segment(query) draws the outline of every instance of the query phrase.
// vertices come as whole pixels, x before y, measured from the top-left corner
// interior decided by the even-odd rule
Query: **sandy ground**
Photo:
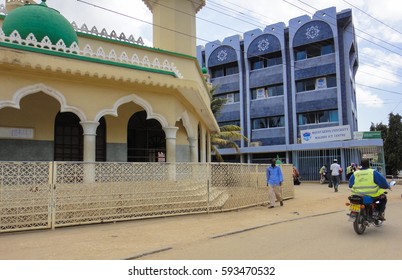
[[[299,186],[295,186],[295,198],[286,201],[283,207],[278,206],[269,210],[266,205],[252,207],[236,211],[208,214],[200,214],[130,221],[105,224],[80,226],[24,232],[0,234],[0,260],[107,260],[136,259],[156,252],[170,249],[188,243],[260,227],[271,223],[311,216],[320,214],[347,210],[345,203],[350,192],[345,183],[341,184],[338,194],[325,185],[304,182]],[[396,189],[388,194],[389,201],[401,200],[401,189]]]

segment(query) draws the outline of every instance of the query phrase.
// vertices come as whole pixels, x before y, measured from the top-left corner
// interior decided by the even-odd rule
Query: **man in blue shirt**
[[[281,186],[283,181],[283,177],[282,172],[280,167],[276,166],[276,161],[277,160],[273,159],[271,165],[272,166],[267,167],[266,172],[267,186],[269,186],[269,196],[270,202],[269,209],[274,208],[276,200],[280,202],[280,206],[283,206],[283,200],[281,196]]]

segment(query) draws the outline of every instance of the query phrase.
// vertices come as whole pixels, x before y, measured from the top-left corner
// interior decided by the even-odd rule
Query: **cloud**
[[[74,1],[70,0],[66,1],[52,0],[48,0],[46,4],[50,7],[60,11],[70,22],[75,21],[79,28],[85,23],[90,30],[95,26],[100,32],[104,27],[108,33],[115,31],[119,36],[122,32],[128,37],[132,34],[136,39],[141,36],[148,46],[152,38],[152,14],[148,9],[145,4],[138,1],[111,1],[107,0],[87,1],[97,6],[90,5],[79,1]]]
[[[360,106],[368,108],[382,108],[384,105],[384,101],[376,94],[370,91],[358,86],[356,91],[357,93],[357,104]]]
[[[360,56],[360,64],[356,79],[357,83],[372,86],[397,86],[401,84],[400,79],[400,75],[398,75],[398,71],[402,70],[402,56],[396,54],[382,49],[377,49],[365,47],[366,48],[360,48],[359,52]]]

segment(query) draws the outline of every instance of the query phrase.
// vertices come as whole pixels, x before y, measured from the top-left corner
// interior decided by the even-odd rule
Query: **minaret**
[[[6,8],[7,12],[9,12],[21,6],[24,6],[26,4],[38,4],[35,1],[31,0],[6,0]]]
[[[184,54],[196,57],[196,14],[205,4],[205,0],[142,0],[153,13],[153,47]]]

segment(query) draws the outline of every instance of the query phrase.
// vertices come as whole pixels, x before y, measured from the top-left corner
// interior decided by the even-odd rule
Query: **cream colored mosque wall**
[[[131,102],[123,105],[119,107],[118,112],[118,116],[106,115],[105,119],[107,127],[107,143],[127,143],[127,133],[128,123],[131,116],[135,113],[143,110],[143,108]]]
[[[176,137],[176,161],[179,162],[190,162],[190,148],[188,140],[188,135],[187,135],[185,127],[183,125],[182,121],[180,121],[175,124],[178,128],[178,129]]]
[[[186,124],[195,134],[198,121],[188,104],[184,104],[176,97],[180,97],[176,90],[172,89],[161,89],[155,88],[152,92],[149,86],[120,83],[110,83],[104,84],[99,79],[80,78],[67,80],[49,73],[45,76],[34,77],[33,74],[38,74],[38,71],[24,73],[9,71],[0,76],[0,81],[2,85],[2,90],[0,96],[2,100],[15,100],[15,94],[23,89],[36,84],[36,81],[41,81],[43,85],[57,93],[58,97],[62,97],[65,101],[64,106],[73,107],[80,111],[85,118],[90,121],[97,120],[104,115],[114,113],[119,115],[117,117],[113,116],[107,118],[107,122],[114,123],[110,127],[114,128],[108,131],[108,141],[118,143],[122,143],[126,142],[126,135],[122,135],[118,133],[112,133],[114,129],[118,129],[122,125],[127,126],[129,117],[136,111],[144,110],[145,108],[135,104],[135,100],[128,98],[133,95],[150,104],[153,114],[161,115],[166,119],[168,126],[172,126],[186,114],[187,117]],[[29,95],[20,99],[20,105],[27,99],[38,102],[38,108],[41,103],[39,99],[33,98]],[[56,113],[60,108],[60,104],[56,99],[49,97],[57,106]],[[127,98],[126,102],[118,105],[118,100],[124,99]],[[116,111],[111,110],[116,106],[119,106]],[[38,95],[32,94],[33,97]]]
[[[181,122],[177,122],[176,125],[178,128],[177,134],[176,137],[177,137],[176,140],[177,145],[185,145],[188,147],[189,144],[188,139],[188,135],[187,135],[185,127],[184,127],[182,122],[180,121]]]
[[[128,119],[137,111],[146,110],[150,117],[159,120],[164,127],[180,126],[176,136],[178,161],[189,161],[189,137],[197,139],[198,124],[213,130],[219,129],[209,107],[210,102],[207,87],[198,62],[193,53],[189,55],[122,42],[89,34],[78,32],[80,53],[88,47],[91,54],[84,54],[74,58],[69,49],[66,55],[53,54],[45,49],[35,51],[5,47],[0,49],[0,126],[30,127],[34,128],[33,140],[52,143],[54,136],[54,121],[58,110],[73,112],[83,121],[98,121],[103,115],[106,121],[108,145],[126,145]],[[0,27],[4,18],[0,15]],[[122,58],[127,58],[126,66]],[[50,144],[45,148],[50,151]]]
[[[21,100],[19,109],[7,107],[0,109],[0,128],[6,128],[14,130],[32,131],[32,136],[22,138],[14,136],[12,137],[0,137],[0,160],[15,161],[49,161],[53,160],[54,148],[54,123],[57,112],[60,110],[60,103],[53,98],[43,93],[37,93],[25,97]]]
[[[103,110],[113,109],[119,99],[126,97],[133,94],[142,99],[152,106],[154,113],[163,115],[172,127],[177,119],[177,109],[181,110],[185,109],[180,104],[181,93],[174,89],[162,87],[154,87],[144,84],[136,84],[97,78],[78,76],[74,77],[70,76],[63,76],[58,73],[48,73],[35,69],[31,70],[27,68],[19,72],[9,71],[0,77],[2,88],[0,95],[2,100],[13,100],[16,93],[22,89],[37,84],[39,80],[43,85],[50,88],[66,98],[67,104],[83,111],[87,120],[95,120],[99,113]],[[102,73],[100,69],[103,66],[94,64],[81,65],[84,71]],[[103,68],[105,76],[112,75],[116,68],[108,66]],[[133,75],[141,75],[140,71],[124,69],[117,69],[122,76],[127,70]],[[59,58],[55,63],[68,64],[69,60]],[[159,74],[154,74],[149,79],[155,78]],[[16,60],[20,59],[17,55],[13,54]]]
[[[20,109],[17,109],[8,107],[0,110],[0,127],[30,128],[34,129],[34,140],[48,140],[53,141],[54,137],[54,123],[56,115],[60,109],[60,105],[57,100],[43,93],[39,93],[25,97],[21,100]]]
[[[93,51],[97,51],[101,47],[103,51],[107,55],[114,51],[118,57],[124,52],[130,60],[136,55],[141,62],[146,58],[152,63],[157,59],[161,65],[166,61],[174,65],[183,76],[183,79],[195,81],[199,86],[200,88],[204,88],[206,85],[197,59],[194,57],[171,52],[160,49],[156,49],[148,47],[144,47],[140,45],[124,43],[110,40],[102,39],[96,36],[84,35],[79,35],[79,44],[82,49],[87,45],[89,45]],[[208,98],[208,94],[206,91],[201,93],[204,99],[208,102],[206,98]]]

